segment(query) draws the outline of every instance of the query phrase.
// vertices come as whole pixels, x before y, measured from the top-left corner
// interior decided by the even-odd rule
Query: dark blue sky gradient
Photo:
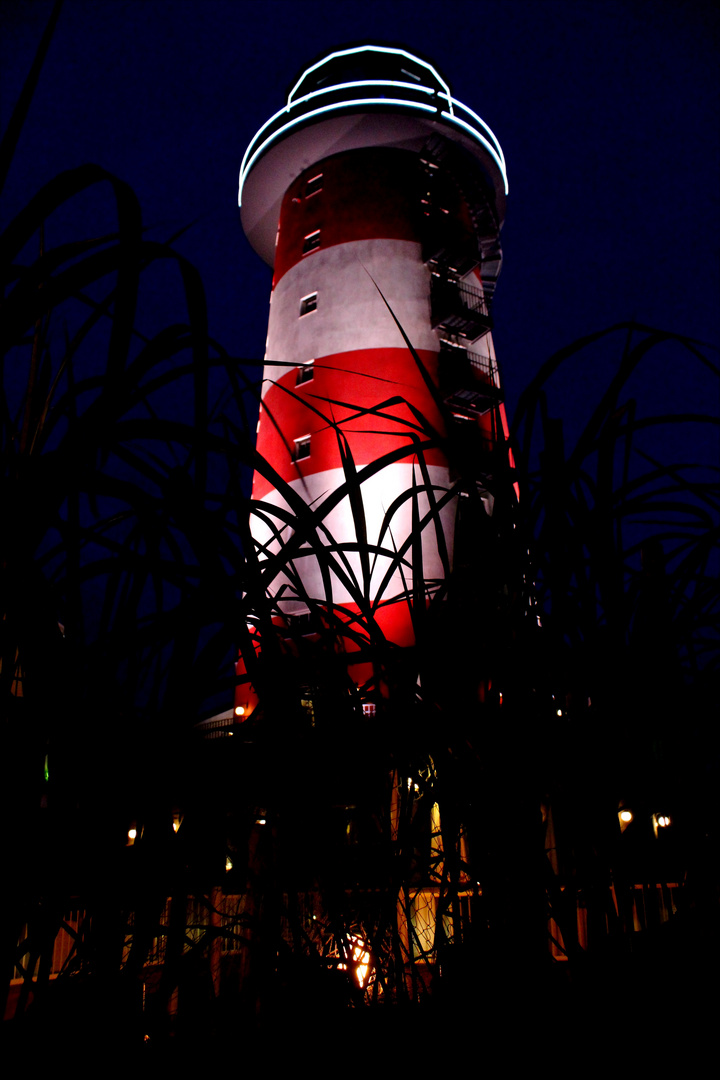
[[[3,199],[3,226],[37,188],[61,171],[90,160],[131,183],[159,240],[196,221],[177,245],[202,271],[208,295],[211,331],[233,355],[260,358],[264,349],[270,274],[244,240],[237,213],[237,175],[243,151],[257,128],[284,103],[287,87],[298,71],[320,53],[355,40],[372,39],[399,44],[429,57],[447,77],[455,96],[481,114],[499,137],[508,165],[510,192],[503,244],[506,259],[495,299],[496,342],[510,406],[546,357],[579,336],[629,318],[718,344],[718,192],[718,17],[712,3],[489,0],[430,2],[227,2],[223,0],[66,0]],[[6,0],[0,8],[0,110],[4,129],[52,6],[50,0]],[[717,410],[716,383],[669,355],[657,374],[638,376],[650,410],[669,406]],[[555,383],[554,411],[584,410],[619,351],[620,341],[594,353]],[[56,243],[65,227],[94,234],[113,223],[108,193],[84,200],[66,220],[52,223],[47,243]],[[159,286],[155,297],[158,311],[175,303]]]

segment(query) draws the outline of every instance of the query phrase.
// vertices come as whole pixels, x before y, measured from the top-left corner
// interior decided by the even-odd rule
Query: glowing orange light
[[[619,813],[620,820],[628,824],[633,819],[633,815],[631,811],[627,810],[624,810]]]
[[[128,830],[128,839],[132,841],[136,840],[137,834],[137,829],[133,827]]]
[[[370,968],[370,955],[365,943],[361,938],[355,935],[348,936],[348,942],[352,947],[352,961],[358,965],[355,969],[359,986],[362,990],[366,984]],[[347,970],[347,965],[342,963],[338,965],[338,970]]]
[[[239,705],[235,707],[234,712],[236,716],[242,716],[245,714],[245,710],[244,706]]]

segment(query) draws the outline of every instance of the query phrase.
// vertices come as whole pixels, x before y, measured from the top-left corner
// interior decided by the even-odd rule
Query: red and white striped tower
[[[410,599],[419,572],[426,597],[441,587],[451,558],[457,482],[441,446],[430,444],[422,424],[443,434],[445,422],[429,380],[457,423],[481,429],[488,443],[495,441],[498,422],[506,429],[491,335],[489,305],[500,266],[499,236],[507,188],[504,158],[495,136],[476,114],[452,98],[447,84],[431,65],[401,49],[368,45],[334,52],[305,70],[289,93],[286,107],[264,124],[247,149],[240,174],[241,218],[249,243],[274,270],[257,448],[293,494],[259,471],[254,476],[251,529],[263,561],[293,538],[298,499],[315,509],[330,555],[321,560],[297,537],[291,563],[267,581],[280,618],[301,617],[314,602],[334,610],[355,632],[372,621],[375,632],[401,647],[414,643]],[[348,455],[357,471],[365,521],[361,530],[345,485]],[[252,710],[252,692],[240,685],[236,704]],[[422,547],[409,543],[414,520],[422,532]],[[395,459],[377,472],[372,465],[391,452]]]

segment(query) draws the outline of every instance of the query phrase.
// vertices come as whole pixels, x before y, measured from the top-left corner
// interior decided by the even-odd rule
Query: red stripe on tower
[[[274,269],[257,447],[272,469],[254,475],[251,532],[267,568],[279,547],[293,536],[298,504],[313,507],[336,558],[319,560],[312,548],[297,541],[291,567],[281,567],[268,584],[279,619],[302,615],[313,602],[332,608],[348,623],[371,608],[376,629],[398,646],[413,644],[411,609],[414,571],[421,575],[426,596],[441,587],[451,558],[455,505],[454,476],[432,433],[445,434],[438,396],[460,423],[479,427],[491,443],[498,436],[500,386],[490,333],[489,303],[500,266],[499,236],[506,186],[504,162],[498,142],[481,119],[453,99],[446,84],[431,65],[401,50],[367,46],[335,52],[305,71],[289,94],[287,106],[262,127],[246,152],[241,173],[242,222],[251,244]],[[348,451],[360,476],[365,535],[358,536],[342,462]],[[239,685],[237,700],[249,714],[253,703],[247,684]],[[389,453],[393,462],[376,471],[372,464]],[[419,515],[422,540],[409,545]],[[373,553],[369,570],[361,555],[362,548]]]

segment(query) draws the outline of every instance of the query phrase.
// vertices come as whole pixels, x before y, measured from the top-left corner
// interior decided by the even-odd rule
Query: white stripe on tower
[[[287,367],[277,367],[274,362],[297,365],[322,356],[390,347],[405,349],[405,344],[388,308],[388,304],[416,349],[438,352],[438,340],[430,325],[429,274],[421,259],[421,245],[417,242],[381,238],[370,240],[360,240],[319,249],[287,271],[274,289],[272,295],[265,361],[263,397],[272,384],[287,373]],[[299,318],[300,301],[313,292],[317,294],[317,309]]]

